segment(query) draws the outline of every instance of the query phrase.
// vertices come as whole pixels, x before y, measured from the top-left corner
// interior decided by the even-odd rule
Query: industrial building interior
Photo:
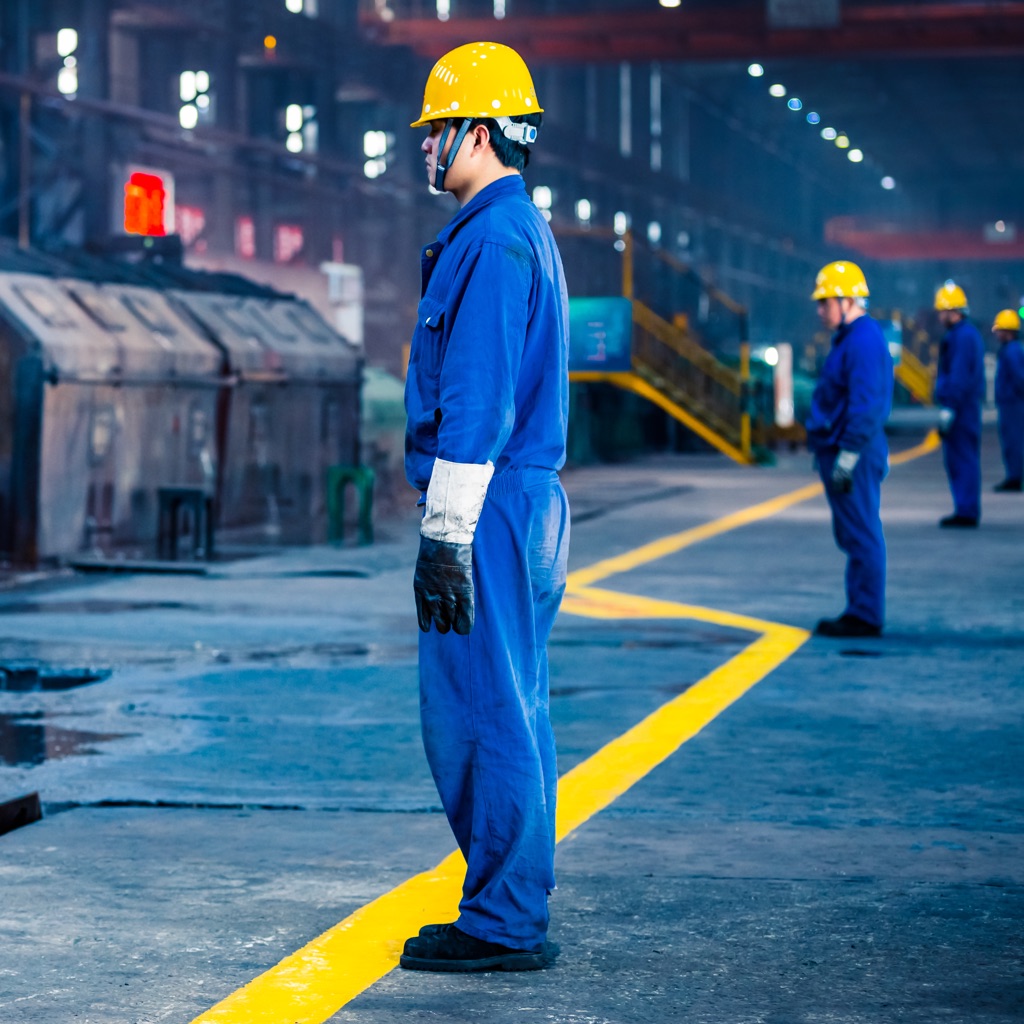
[[[468,1024],[1018,1024],[1024,1017],[1024,775],[1021,771],[1024,484],[1012,478],[997,376],[1024,315],[1024,0],[0,0],[0,1024],[390,1024],[401,1019]],[[460,208],[427,184],[418,115],[434,61],[471,40],[505,43],[525,58],[544,114],[515,208],[561,253],[568,293],[568,367],[538,374],[505,421],[555,423],[543,466],[500,468],[465,456],[483,510],[506,519],[477,533],[502,554],[485,574],[472,534],[446,569],[478,600],[475,636],[421,615],[429,500],[407,481],[406,397],[429,378],[412,337],[442,333],[420,305],[430,246]],[[545,960],[538,970],[397,970],[403,951],[455,918],[471,884],[432,759],[482,750],[465,735],[508,711],[531,721],[527,757],[496,733],[499,786],[473,762],[459,782],[481,794],[470,850],[492,827],[480,806],[529,789],[546,754],[543,807],[528,820],[557,867],[531,894],[550,905],[550,942],[498,949]],[[976,343],[972,394],[954,411],[939,388],[954,331]],[[811,294],[834,261],[862,268],[871,292]],[[529,647],[529,698],[489,685]],[[856,371],[863,445],[836,438]],[[866,357],[819,403],[841,342]],[[419,408],[429,442],[445,421],[440,391]],[[526,478],[548,519],[526,542]],[[1018,460],[1024,450],[1024,390],[1016,401]],[[507,614],[508,643],[480,629]],[[540,585],[512,558],[546,564]],[[870,591],[872,620],[847,614]],[[429,675],[447,657],[441,701]],[[467,706],[466,722],[427,717]]]

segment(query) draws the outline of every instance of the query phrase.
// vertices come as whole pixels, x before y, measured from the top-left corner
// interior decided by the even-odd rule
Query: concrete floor
[[[887,636],[854,644],[813,638],[667,760],[560,844],[551,929],[562,955],[547,972],[516,975],[442,976],[393,971],[328,1018],[365,1024],[410,1020],[549,1024],[1003,1022],[1024,1020],[1024,754],[1024,496],[985,494],[981,529],[952,533],[935,528],[950,502],[938,453],[894,468],[882,495],[890,559]],[[417,540],[413,513],[384,525],[374,547],[294,549],[217,565],[204,577],[62,574],[9,582],[0,592],[0,665],[27,659],[53,669],[110,668],[107,679],[70,688],[0,693],[0,801],[37,789],[45,819],[0,837],[0,1020],[5,1024],[186,1024],[343,918],[448,855],[453,845],[420,749],[410,576]],[[551,639],[552,705],[563,772],[743,650],[751,634],[689,619],[599,620],[563,613]],[[832,543],[826,504],[820,496],[609,579],[600,587],[808,628],[842,609],[842,559]],[[812,483],[809,458],[799,454],[770,469],[742,469],[714,456],[663,457],[565,474],[573,510],[572,568],[577,569]],[[985,449],[986,488],[1002,477],[991,431]]]

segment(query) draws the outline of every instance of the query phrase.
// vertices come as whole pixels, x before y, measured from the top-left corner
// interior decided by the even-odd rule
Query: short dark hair
[[[490,135],[490,144],[502,165],[521,172],[528,165],[530,154],[528,146],[506,138],[496,120],[492,118],[479,118],[471,121],[470,131],[481,125],[488,128]],[[532,113],[510,118],[515,122],[522,122],[540,129],[542,122],[542,113]]]

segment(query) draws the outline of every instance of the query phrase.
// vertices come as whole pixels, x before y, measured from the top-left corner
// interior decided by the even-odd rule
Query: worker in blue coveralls
[[[978,527],[981,513],[981,410],[985,390],[984,343],[979,332],[967,317],[968,303],[964,289],[948,280],[935,294],[935,308],[946,331],[941,340],[934,396],[940,408],[939,431],[942,438],[944,462],[954,503],[954,513],[941,519],[939,525],[946,528]]]
[[[542,113],[528,68],[514,49],[481,41],[457,47],[439,60],[427,79],[421,115],[411,126],[429,128],[422,145],[428,181],[436,191],[453,194],[461,208],[421,254],[422,288],[406,383],[406,473],[425,503],[413,586],[418,619],[421,719],[425,751],[446,815],[467,863],[458,921],[428,925],[406,941],[400,963],[404,968],[433,971],[532,970],[548,964],[548,896],[554,885],[556,758],[549,712],[547,640],[564,591],[569,537],[569,507],[557,473],[564,463],[568,412],[568,301],[561,261],[550,228],[527,194],[521,174],[537,136]]]
[[[883,428],[891,410],[893,387],[893,362],[880,326],[865,313],[869,291],[863,271],[849,260],[830,263],[819,272],[813,294],[822,324],[833,332],[831,348],[814,391],[807,425],[808,445],[814,454],[831,511],[836,544],[846,555],[846,610],[837,618],[819,620],[814,633],[829,637],[873,637],[882,634],[885,608],[886,550],[880,515],[880,486],[888,471],[888,447]]]
[[[992,330],[999,343],[995,381],[995,400],[998,412],[998,428],[1005,473],[1004,480],[993,487],[996,492],[1022,492],[1024,476],[1024,346],[1020,340],[1021,322],[1019,313],[1013,309],[1005,309],[996,314]]]

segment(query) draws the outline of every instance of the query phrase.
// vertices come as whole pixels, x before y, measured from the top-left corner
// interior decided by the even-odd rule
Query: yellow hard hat
[[[429,75],[425,88],[421,116],[409,126],[422,127],[434,120],[446,120],[450,118],[488,118],[511,117],[542,112],[529,70],[519,54],[507,45],[489,42],[475,42],[460,46],[440,58]]]
[[[1021,328],[1021,320],[1017,311],[1012,309],[1004,309],[997,314],[992,327],[992,331],[1002,330],[1019,333]]]
[[[864,274],[859,266],[849,261],[837,261],[827,265],[818,273],[811,299],[815,301],[828,298],[867,298],[870,294]]]
[[[967,310],[968,306],[967,298],[963,289],[949,279],[936,293],[934,308],[938,311],[948,310],[955,311]]]

